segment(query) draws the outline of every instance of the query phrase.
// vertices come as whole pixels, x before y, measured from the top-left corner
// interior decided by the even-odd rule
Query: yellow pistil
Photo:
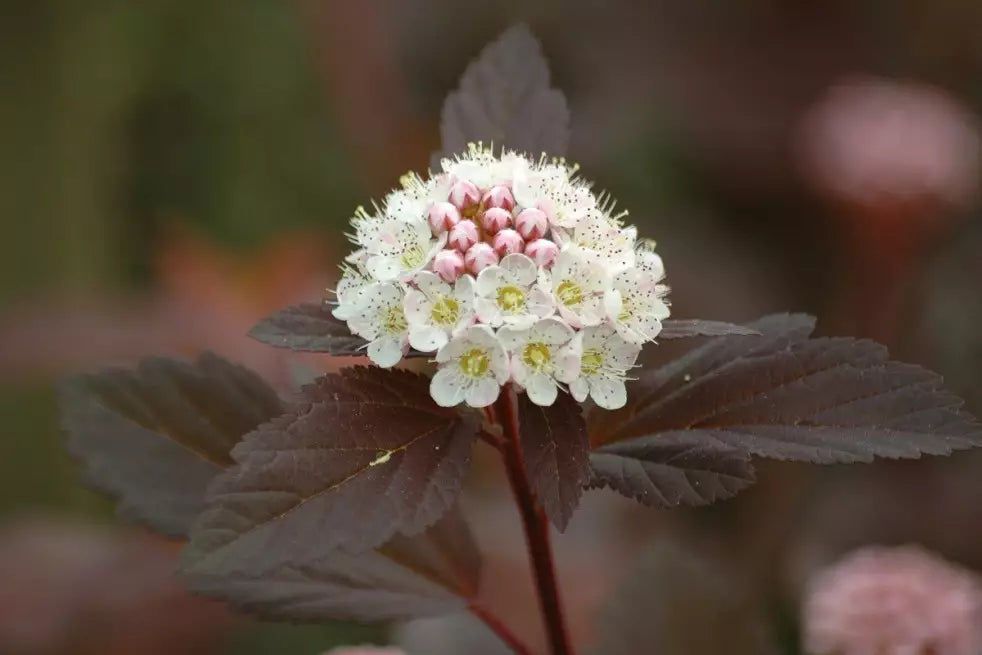
[[[603,365],[604,361],[603,353],[599,350],[595,349],[589,349],[584,351],[581,361],[581,371],[584,376],[594,376],[600,371]]]
[[[537,371],[541,371],[549,366],[551,359],[551,355],[548,346],[543,343],[530,343],[525,346],[522,355],[522,361],[530,368]]]
[[[505,311],[514,313],[524,308],[526,299],[525,294],[519,287],[512,285],[508,285],[500,288],[497,294],[497,303],[500,308]]]
[[[425,255],[424,254],[423,249],[416,245],[406,248],[402,255],[400,260],[404,268],[409,269],[415,268],[422,264]]]
[[[473,378],[481,378],[487,373],[490,361],[486,350],[478,348],[474,348],[463,354],[459,359],[459,366],[462,372],[467,376]]]
[[[382,321],[382,326],[385,332],[395,335],[405,332],[408,327],[404,312],[401,306],[395,305],[386,310],[385,314]]]
[[[433,305],[431,312],[431,317],[434,323],[441,326],[452,326],[456,324],[460,316],[460,307],[458,301],[450,296],[440,295]]]
[[[579,304],[583,301],[583,294],[580,285],[572,280],[565,280],[558,285],[556,292],[557,297],[563,304],[567,306]]]

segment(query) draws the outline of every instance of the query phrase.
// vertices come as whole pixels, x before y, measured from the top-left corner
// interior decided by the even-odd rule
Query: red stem
[[[572,655],[573,651],[566,627],[558,586],[550,541],[550,529],[548,520],[536,499],[530,485],[519,439],[519,422],[513,389],[510,384],[505,386],[492,412],[505,431],[501,449],[507,474],[521,515],[541,609],[551,649],[552,655]]]
[[[518,655],[532,655],[532,651],[503,623],[499,617],[483,606],[478,604],[472,604],[469,608],[472,613],[483,622],[510,648]]]

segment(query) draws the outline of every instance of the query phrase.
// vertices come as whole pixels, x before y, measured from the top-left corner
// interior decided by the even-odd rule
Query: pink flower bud
[[[492,207],[485,211],[482,220],[483,226],[488,233],[495,234],[501,230],[510,227],[512,220],[512,216],[509,211],[501,208]]]
[[[510,212],[513,208],[515,204],[514,198],[510,189],[505,186],[494,186],[485,193],[482,198],[482,203],[485,208],[499,208],[504,209]]]
[[[493,248],[500,258],[508,254],[517,253],[521,253],[526,243],[519,233],[512,229],[503,229],[494,236],[493,243]]]
[[[479,242],[472,246],[464,255],[464,259],[467,270],[476,275],[482,270],[498,263],[499,258],[490,244],[483,242]]]
[[[436,236],[453,228],[461,219],[460,213],[456,206],[448,202],[436,202],[430,208],[428,214],[428,220],[432,231]]]
[[[558,256],[559,250],[557,245],[553,242],[547,239],[540,238],[525,245],[524,253],[534,261],[539,266],[545,268],[551,267]]]
[[[470,220],[462,220],[453,227],[450,231],[448,239],[448,245],[462,252],[466,252],[470,248],[479,241],[479,234],[476,224]]]
[[[480,201],[481,194],[477,187],[472,183],[465,181],[456,181],[450,190],[449,201],[461,211],[475,205]]]
[[[515,225],[518,232],[523,238],[532,241],[543,237],[548,227],[548,219],[545,213],[537,208],[530,207],[522,210],[515,219]]]
[[[445,282],[453,282],[465,271],[465,264],[463,255],[457,250],[444,249],[440,251],[435,255],[432,266],[433,272],[440,276]]]

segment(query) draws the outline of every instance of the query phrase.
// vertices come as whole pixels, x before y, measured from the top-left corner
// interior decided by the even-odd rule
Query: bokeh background
[[[331,364],[319,359],[292,359],[243,336],[255,320],[284,305],[322,297],[347,246],[342,234],[355,206],[384,194],[407,169],[424,170],[437,143],[440,105],[469,60],[508,25],[525,19],[540,38],[573,114],[571,158],[627,208],[643,234],[656,238],[667,266],[675,316],[740,321],[787,309],[817,314],[820,334],[869,336],[886,343],[897,357],[938,370],[976,413],[982,413],[982,219],[979,207],[979,118],[982,101],[982,5],[952,0],[603,2],[586,0],[444,2],[437,0],[296,1],[106,0],[2,1],[0,13],[0,457],[0,653],[320,653],[334,644],[398,639],[415,653],[489,652],[478,629],[451,621],[425,623],[393,633],[354,626],[288,627],[257,624],[186,596],[168,574],[175,548],[117,524],[109,503],[82,487],[61,442],[52,383],[59,375],[162,353],[188,356],[210,348],[260,371],[283,388]],[[797,653],[802,588],[812,572],[852,547],[868,543],[920,543],[954,562],[982,570],[982,455],[964,454],[950,459],[851,467],[761,466],[761,483],[735,500],[706,510],[648,511],[600,493],[591,497],[558,548],[577,639],[587,644],[599,630],[592,616],[653,538],[680,540],[726,567],[761,607],[762,621],[782,652]],[[501,481],[492,461],[481,456],[468,503],[493,572],[525,567],[516,516],[496,491]],[[538,621],[526,592],[490,575],[488,594],[536,641]],[[653,365],[679,350],[674,344],[645,350]]]

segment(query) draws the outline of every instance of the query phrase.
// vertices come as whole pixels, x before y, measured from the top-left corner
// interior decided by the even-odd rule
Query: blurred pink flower
[[[824,98],[808,111],[802,123],[797,152],[801,167],[811,183],[842,201],[866,204],[888,201],[917,202],[929,201],[959,207],[971,204],[978,190],[980,170],[980,141],[977,119],[946,92],[925,84],[900,82],[861,75],[833,85]]]
[[[908,546],[895,548],[869,547],[858,550],[818,574],[810,583],[803,611],[805,653],[816,655],[977,655],[982,652],[982,583],[974,573],[950,563],[918,547]]]

